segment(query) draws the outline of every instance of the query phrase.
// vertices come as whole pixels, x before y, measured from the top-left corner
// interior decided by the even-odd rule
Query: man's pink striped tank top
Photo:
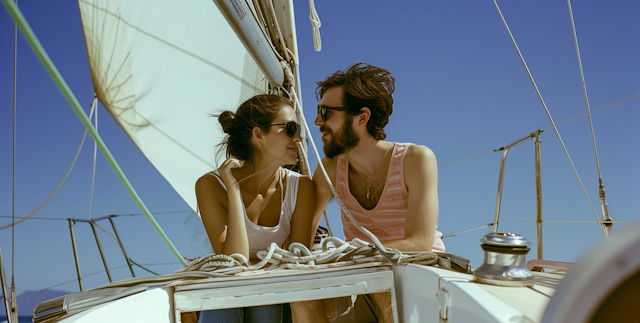
[[[382,241],[400,240],[405,238],[405,225],[408,197],[408,193],[404,179],[404,160],[408,147],[412,144],[406,143],[394,143],[394,146],[383,191],[377,205],[371,210],[364,209],[350,191],[348,177],[349,164],[346,154],[339,155],[337,160],[336,179],[336,190],[341,199],[356,221],[373,233]],[[370,242],[347,217],[341,210],[341,219],[346,240],[357,238]],[[442,239],[442,234],[436,230],[432,251],[445,252],[445,247]]]

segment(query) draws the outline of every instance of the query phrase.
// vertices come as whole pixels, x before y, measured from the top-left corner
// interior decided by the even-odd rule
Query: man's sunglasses
[[[342,107],[330,107],[322,106],[318,105],[317,110],[318,108],[318,115],[320,115],[322,119],[322,120],[326,122],[327,118],[327,111],[331,110],[340,111],[346,111],[346,108]]]
[[[296,132],[296,131],[300,131],[300,129],[301,129],[299,124],[293,121],[290,121],[290,122],[275,124],[271,124],[270,126],[275,126],[282,125],[286,126],[286,133],[288,137],[292,137],[295,136]]]

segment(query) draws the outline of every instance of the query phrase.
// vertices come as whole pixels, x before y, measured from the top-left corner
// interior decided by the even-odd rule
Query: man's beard
[[[334,133],[329,127],[323,126],[320,129],[321,131],[331,133],[331,139],[324,143],[323,150],[326,156],[331,159],[356,147],[359,142],[359,138],[353,130],[351,125],[352,117],[348,115],[341,129]]]

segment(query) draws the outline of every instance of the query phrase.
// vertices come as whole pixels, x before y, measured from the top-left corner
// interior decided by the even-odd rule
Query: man
[[[425,146],[384,141],[386,137],[384,129],[393,110],[394,77],[388,70],[363,63],[357,63],[343,71],[339,71],[318,83],[316,95],[320,100],[315,124],[319,126],[326,156],[322,162],[339,196],[356,221],[376,235],[385,247],[406,251],[444,251],[444,245],[441,240],[442,234],[436,231],[438,211],[437,182],[437,165],[434,153]],[[313,177],[316,188],[316,209],[314,215],[314,229],[319,224],[320,216],[332,197],[331,190],[318,165]],[[371,295],[365,299],[379,322],[392,322],[389,293]],[[346,240],[357,238],[369,241],[342,212],[341,217]],[[318,301],[295,305],[295,314],[301,322],[308,320],[298,315],[305,311],[311,317],[319,314]],[[329,309],[332,302],[323,302],[327,317],[331,317],[333,312],[342,313],[342,308],[337,311]],[[348,321],[354,321],[353,315]]]

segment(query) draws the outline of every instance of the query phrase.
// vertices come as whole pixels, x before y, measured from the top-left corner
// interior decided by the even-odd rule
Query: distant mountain
[[[27,291],[17,296],[18,314],[20,316],[32,316],[35,308],[37,305],[45,301],[69,294],[70,293],[66,291],[62,291],[45,289],[40,291]],[[4,314],[4,311],[1,312]]]

